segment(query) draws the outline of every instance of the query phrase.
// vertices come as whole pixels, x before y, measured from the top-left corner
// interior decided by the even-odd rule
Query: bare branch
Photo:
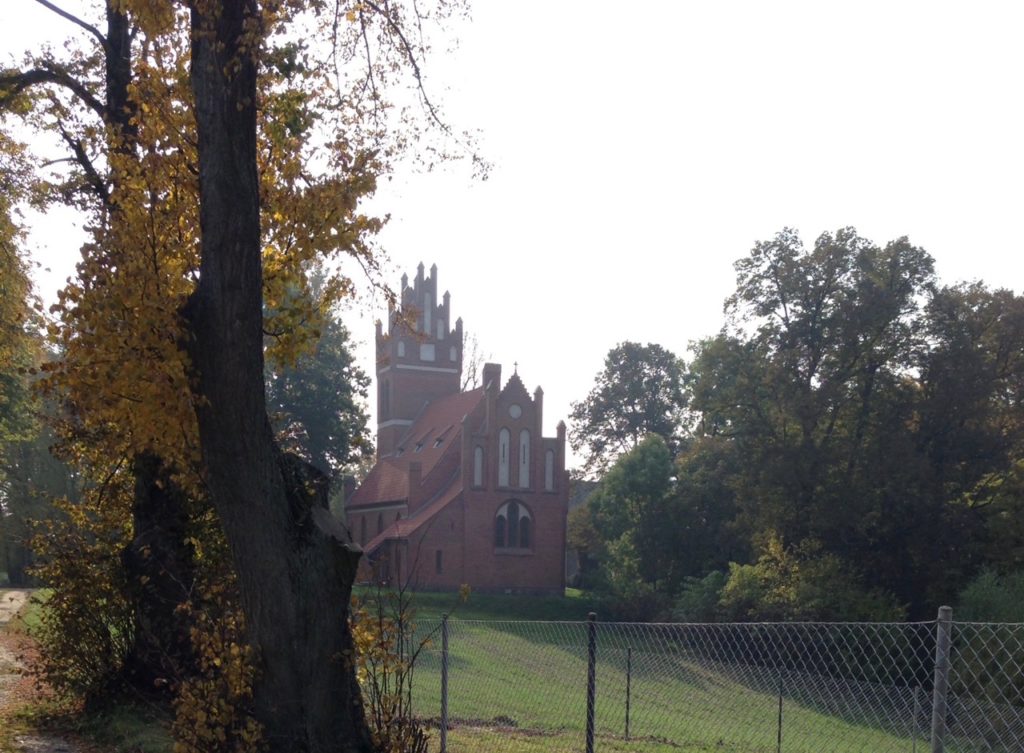
[[[443,132],[450,135],[451,130],[447,123],[442,120],[438,112],[426,92],[419,63],[414,49],[406,37],[402,28],[394,20],[388,12],[370,0],[364,0],[364,4],[384,19],[388,26],[397,37],[408,61],[417,84],[417,89],[427,110],[428,115]]]
[[[75,157],[64,157],[45,161],[39,166],[42,168],[50,167],[54,165],[66,162],[73,162],[77,161]]]
[[[77,25],[91,34],[98,40],[106,52],[110,51],[109,43],[106,37],[95,27],[89,24],[70,13],[60,8],[48,0],[34,0],[39,4],[58,15],[68,20]]]
[[[367,76],[363,84],[364,92],[368,84],[372,92],[372,99],[373,103],[372,114],[375,122],[379,121],[380,98],[378,93],[373,71],[373,61],[371,49],[367,32],[367,25],[365,16],[361,8],[359,14],[360,29],[365,51],[366,59],[366,68]]]
[[[44,63],[43,67],[16,73],[0,74],[0,105],[29,88],[36,85],[47,83],[56,84],[70,91],[84,104],[102,118],[106,117],[106,108],[84,85],[59,66]]]

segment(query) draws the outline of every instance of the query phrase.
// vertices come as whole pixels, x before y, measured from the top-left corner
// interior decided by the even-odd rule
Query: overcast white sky
[[[943,282],[977,278],[1022,292],[1024,247],[1018,227],[1024,200],[1024,3],[755,1],[616,3],[593,0],[477,1],[457,52],[428,65],[428,78],[456,125],[481,129],[483,153],[495,163],[489,181],[476,183],[459,167],[442,174],[399,176],[380,192],[376,205],[393,216],[383,236],[396,286],[402,271],[413,277],[418,261],[438,265],[440,287],[451,291],[453,311],[508,374],[516,360],[526,386],[545,388],[546,434],[590,388],[608,350],[622,340],[656,342],[684,356],[689,342],[715,332],[722,324],[722,303],[734,285],[733,262],[784,226],[797,227],[809,245],[820,232],[850,225],[880,244],[904,234],[934,255]],[[9,52],[37,42],[41,35],[73,34],[75,28],[38,12],[33,0],[4,0],[0,42]],[[55,270],[38,281],[45,297],[70,273],[77,242],[64,217],[54,216],[37,238],[39,259]],[[361,350],[363,367],[372,374],[373,311],[352,311],[348,328],[368,345]]]

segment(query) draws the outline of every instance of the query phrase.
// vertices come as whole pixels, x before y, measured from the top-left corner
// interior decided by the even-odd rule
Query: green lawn
[[[451,620],[450,625],[449,682],[449,717],[456,726],[449,737],[451,750],[540,751],[582,751],[586,714],[586,627],[578,624],[492,623]],[[778,745],[779,697],[771,678],[758,678],[756,669],[741,669],[688,659],[658,646],[639,646],[634,650],[631,677],[631,741],[625,741],[626,666],[621,652],[598,652],[596,713],[597,751],[733,751],[747,753],[774,753]],[[903,730],[883,729],[881,720],[871,723],[871,710],[847,709],[847,719],[823,713],[786,694],[782,705],[783,723],[782,750],[788,753],[913,751],[915,744],[907,721]],[[436,640],[419,661],[414,684],[416,714],[437,718],[440,707],[440,663]],[[922,751],[928,746],[920,735],[915,746]]]
[[[436,721],[440,714],[440,634],[436,630],[441,615],[455,610],[449,621],[449,752],[494,751],[498,753],[583,753],[586,714],[587,627],[583,619],[594,604],[578,593],[564,599],[473,595],[463,605],[451,594],[414,594],[417,636],[434,635],[416,663],[413,709],[418,716]],[[756,667],[716,663],[690,654],[665,641],[654,641],[638,629],[602,624],[598,631],[596,749],[597,753],[775,753],[778,748],[779,697],[777,681]],[[927,751],[925,708],[916,733],[903,707],[887,718],[870,704],[860,707],[851,698],[831,698],[832,708],[791,679],[782,699],[782,750],[786,753],[878,753]],[[134,749],[155,752],[169,749],[164,724],[140,719],[140,730],[118,731],[114,738],[139,740],[149,734],[156,736]],[[630,740],[625,739],[627,670],[623,636],[630,630]],[[137,714],[127,712],[126,719],[106,719],[100,726],[131,727]],[[23,616],[30,625],[38,619],[39,605],[32,605]],[[430,751],[438,753],[440,732],[433,729]],[[969,751],[948,744],[948,753]]]
[[[445,613],[462,620],[512,620],[585,621],[588,613],[597,609],[597,601],[576,589],[566,589],[566,597],[550,596],[503,595],[472,593],[464,603],[455,593],[425,592],[408,593],[406,597],[419,621],[440,620]],[[355,588],[356,595],[372,601],[378,594],[371,588]]]

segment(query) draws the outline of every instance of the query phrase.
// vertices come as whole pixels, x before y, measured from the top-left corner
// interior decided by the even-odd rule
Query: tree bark
[[[259,13],[255,0],[193,0],[191,76],[199,138],[201,245],[200,280],[185,312],[192,333],[191,356],[197,375],[197,414],[207,488],[226,535],[238,577],[248,640],[257,650],[258,677],[253,707],[271,751],[372,751],[352,659],[352,642],[345,615],[360,553],[345,546],[344,533],[326,509],[326,479],[313,468],[280,452],[273,438],[265,406],[262,341],[262,283],[256,125],[256,58],[259,42],[254,32]]]
[[[158,457],[144,453],[134,459],[135,486],[132,511],[134,537],[121,556],[134,613],[132,643],[125,665],[124,678],[134,687],[145,694],[160,695],[173,688],[174,680],[190,672],[195,663],[189,631],[189,621],[178,612],[177,607],[189,599],[194,579],[194,552],[187,542],[188,518],[187,501]]]

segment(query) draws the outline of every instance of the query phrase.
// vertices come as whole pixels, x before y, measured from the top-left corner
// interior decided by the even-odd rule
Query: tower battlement
[[[389,307],[387,330],[378,321],[376,331],[376,344],[378,411],[377,454],[381,457],[393,453],[405,432],[424,405],[438,398],[458,393],[461,386],[463,325],[460,317],[452,327],[450,295],[447,291],[438,299],[438,277],[436,265],[431,266],[429,275],[425,275],[424,265],[420,262],[411,286],[408,276],[403,273],[398,298],[400,305]]]

